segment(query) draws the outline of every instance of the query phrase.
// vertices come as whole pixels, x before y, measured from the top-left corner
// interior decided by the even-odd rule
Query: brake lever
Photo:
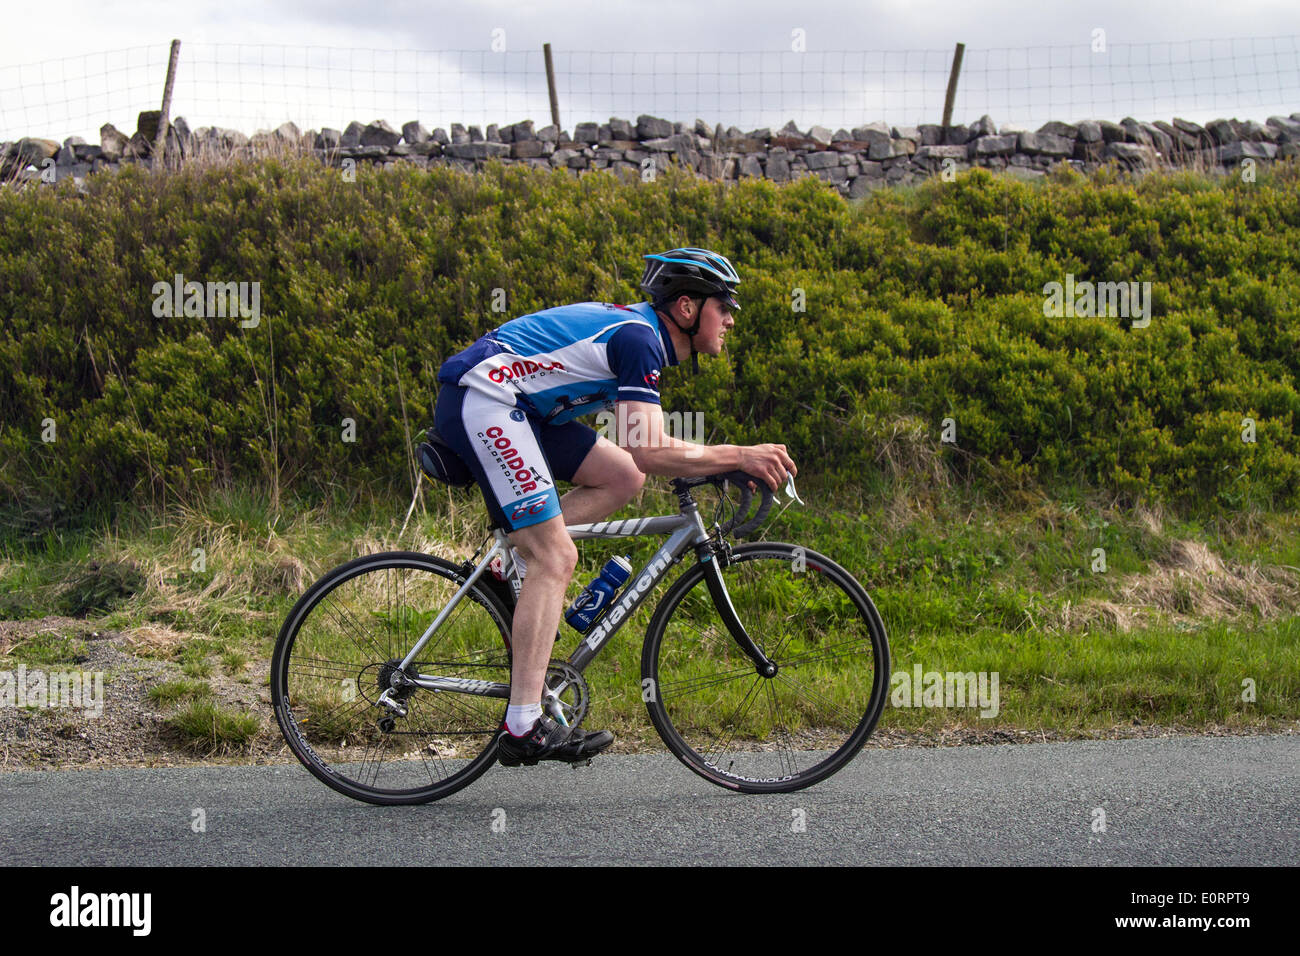
[[[791,473],[787,472],[787,478],[783,489],[788,498],[798,502],[801,505],[806,506],[795,490],[794,477]]]

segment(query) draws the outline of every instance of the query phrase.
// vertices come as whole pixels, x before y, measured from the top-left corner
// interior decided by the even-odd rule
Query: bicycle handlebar
[[[724,534],[730,532],[738,538],[744,538],[753,532],[766,518],[774,499],[774,494],[763,479],[743,471],[737,470],[685,481],[689,484],[713,484],[721,489],[728,482],[738,486],[742,497],[736,509],[736,516],[719,530]],[[758,487],[761,498],[759,508],[753,517],[746,521],[740,520],[748,515],[753,495],[747,484],[752,481]]]
[[[746,538],[764,522],[776,497],[774,492],[763,479],[753,474],[738,470],[706,476],[673,479],[673,486],[679,494],[687,493],[690,488],[710,484],[725,492],[724,486],[728,483],[736,485],[741,492],[741,499],[736,508],[736,514],[731,521],[719,527],[720,534],[730,533],[739,538]],[[759,490],[760,498],[759,506],[753,517],[742,521],[748,514],[754,495],[748,486],[752,481]],[[793,477],[787,474],[786,492],[793,501],[803,504],[794,489]]]

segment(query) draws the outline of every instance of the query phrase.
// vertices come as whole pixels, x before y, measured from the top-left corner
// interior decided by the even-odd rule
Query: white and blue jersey
[[[493,519],[511,531],[561,514],[554,478],[571,481],[595,442],[596,432],[574,419],[612,407],[617,400],[661,404],[659,382],[661,370],[678,362],[667,330],[649,302],[627,306],[588,302],[544,310],[508,321],[441,365],[435,420],[437,430],[473,471]]]
[[[668,333],[649,302],[626,306],[598,303],[583,303],[549,309],[510,320],[440,366],[438,381],[458,384],[522,409],[547,424],[559,424],[612,406],[617,401],[642,401],[660,405],[659,378],[662,368],[678,363]]]

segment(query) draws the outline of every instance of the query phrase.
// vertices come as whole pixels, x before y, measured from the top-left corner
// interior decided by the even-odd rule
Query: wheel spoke
[[[740,719],[747,714],[755,699],[759,696],[755,692],[764,680],[756,675],[754,681],[736,712],[723,725],[726,729],[726,735],[719,742],[715,753],[724,753],[734,737]],[[715,740],[719,739],[715,736]]]
[[[857,722],[861,720],[860,716],[849,713],[824,698],[815,697],[802,685],[795,681],[783,672],[777,674],[775,679],[779,680],[788,685],[804,700],[815,707],[823,707],[830,710],[841,719],[844,726],[855,727]]]
[[[353,663],[323,659],[304,658],[298,662],[297,668],[299,676],[334,677],[340,679],[354,678],[358,671],[357,665]]]
[[[358,633],[363,633],[378,655],[377,659],[382,660],[387,657],[378,643],[372,635],[369,629],[362,626],[356,619],[350,610],[345,607],[336,608],[335,620],[339,627],[340,632],[351,639],[363,656],[369,653],[349,630],[353,629]],[[334,595],[330,595],[337,603],[341,603]]]
[[[678,691],[671,696],[678,697],[696,693],[704,689],[739,679],[747,675],[755,675],[754,666],[750,665],[725,672],[707,676],[660,684],[659,691],[662,695],[666,688]]]
[[[848,650],[842,650],[836,653],[832,653],[837,648],[862,648],[864,644],[869,645],[869,638],[864,637],[856,640],[828,646],[811,651],[800,657],[790,658],[784,661],[779,662],[781,667],[787,668],[810,663],[849,658],[856,656]]]
[[[773,682],[768,680],[767,687],[773,714],[773,738],[777,745],[778,758],[783,764],[790,777],[798,774],[798,766],[796,754],[793,744],[793,737],[777,715],[778,711],[777,696]]]

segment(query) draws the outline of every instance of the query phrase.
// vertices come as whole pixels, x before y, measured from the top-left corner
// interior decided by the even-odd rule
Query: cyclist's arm
[[[678,477],[704,476],[737,469],[767,478],[774,488],[785,479],[781,467],[796,475],[797,470],[782,445],[747,446],[727,445],[700,445],[676,439],[664,432],[661,406],[653,403],[620,400],[617,404],[618,443],[630,453],[638,469],[644,473]]]
[[[703,476],[740,468],[741,448],[734,445],[699,445],[674,438],[664,431],[661,405],[646,402],[620,401],[617,405],[618,444],[630,453],[639,470],[645,473],[679,477]]]

